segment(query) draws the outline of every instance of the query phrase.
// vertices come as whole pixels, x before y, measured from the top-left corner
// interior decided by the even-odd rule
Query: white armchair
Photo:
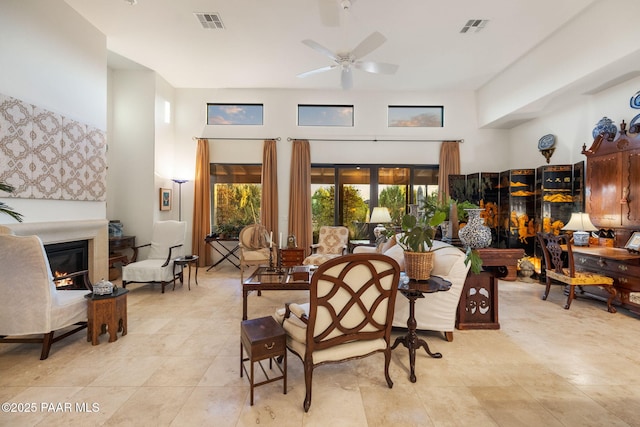
[[[0,235],[0,310],[0,343],[42,343],[41,360],[47,359],[52,344],[87,327],[87,301],[84,297],[90,289],[86,270],[80,273],[84,275],[86,290],[57,290],[43,244],[37,236],[24,236]],[[63,334],[54,337],[54,332],[64,330]],[[39,334],[42,337],[32,337]]]
[[[173,281],[175,290],[175,280],[182,272],[181,268],[174,276],[173,259],[184,255],[184,244],[186,232],[186,223],[173,220],[156,222],[153,227],[151,243],[134,247],[132,262],[122,267],[122,284],[125,289],[128,283],[161,283],[161,289],[164,294],[166,284]],[[148,255],[146,259],[138,261],[139,249],[144,247],[149,247]]]
[[[458,305],[470,266],[464,263],[466,255],[462,250],[441,241],[433,241],[434,257],[434,267],[431,274],[442,278],[452,283],[450,290],[446,292],[437,292],[429,295],[415,304],[415,315],[418,330],[440,331],[444,334],[444,338],[448,341],[452,341],[456,318]],[[396,298],[396,304],[393,322],[393,326],[406,328],[409,315],[409,301],[403,297]],[[394,244],[382,253],[396,259],[400,266],[404,270],[403,251],[400,245]],[[359,247],[353,251],[359,253],[368,253],[375,252],[377,248]],[[395,241],[399,241],[399,236],[395,235]]]

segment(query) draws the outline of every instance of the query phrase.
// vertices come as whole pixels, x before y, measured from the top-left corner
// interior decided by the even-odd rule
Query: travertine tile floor
[[[105,335],[98,346],[91,346],[82,332],[55,344],[47,361],[39,361],[39,345],[0,345],[0,402],[12,402],[35,411],[23,413],[0,412],[0,426],[201,426],[462,426],[640,426],[640,318],[625,310],[610,315],[602,302],[576,299],[568,312],[562,308],[565,299],[560,288],[553,289],[548,301],[541,301],[542,285],[535,283],[499,282],[501,330],[456,331],[450,344],[436,334],[423,334],[433,350],[443,352],[443,359],[431,359],[423,351],[417,358],[417,383],[408,380],[408,356],[405,348],[394,349],[391,372],[395,385],[389,390],[384,380],[382,355],[341,364],[321,367],[315,371],[310,413],[303,413],[304,382],[300,360],[289,356],[287,395],[283,395],[281,381],[255,388],[255,406],[249,406],[248,380],[239,377],[239,325],[241,317],[241,293],[238,269],[226,267],[208,272],[199,269],[199,286],[179,287],[161,294],[159,286],[131,285],[128,298],[129,334],[109,344]],[[304,291],[267,292],[249,297],[249,318],[270,315],[286,301],[303,301],[308,297]]]

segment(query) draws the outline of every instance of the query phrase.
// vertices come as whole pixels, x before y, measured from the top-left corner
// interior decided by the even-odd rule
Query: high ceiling
[[[68,4],[106,35],[109,51],[156,71],[175,88],[259,88],[340,89],[340,72],[338,68],[301,79],[295,75],[332,64],[331,59],[301,42],[309,38],[333,52],[348,52],[376,30],[384,35],[388,41],[363,59],[396,64],[400,67],[394,75],[375,74],[353,70],[353,90],[476,90],[589,6],[595,0],[351,0],[351,7],[346,11],[341,8],[341,0],[274,0],[270,1],[206,0],[65,0]],[[225,29],[204,29],[193,13],[217,13],[221,19]],[[468,20],[488,20],[482,31],[460,32]],[[109,66],[119,67],[114,60]]]

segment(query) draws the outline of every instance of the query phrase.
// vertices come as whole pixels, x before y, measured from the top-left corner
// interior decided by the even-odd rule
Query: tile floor
[[[562,308],[565,299],[559,287],[553,289],[548,301],[541,301],[542,286],[536,283],[499,282],[501,330],[455,331],[451,344],[434,333],[423,334],[433,350],[443,352],[443,359],[432,359],[421,353],[417,359],[417,383],[408,380],[408,356],[404,347],[394,350],[390,375],[396,384],[389,390],[384,380],[382,355],[341,364],[321,367],[315,371],[310,413],[303,413],[304,381],[300,360],[289,356],[287,395],[283,395],[281,381],[255,388],[255,406],[249,406],[248,380],[239,377],[239,325],[241,317],[241,294],[238,269],[226,267],[208,272],[199,270],[199,286],[181,287],[161,295],[159,286],[130,285],[128,335],[110,344],[103,335],[98,346],[90,346],[83,331],[55,344],[47,361],[39,361],[39,345],[0,344],[0,401],[36,407],[31,413],[0,412],[0,426],[256,426],[581,426],[640,426],[640,317],[625,310],[609,315],[604,303],[577,299],[568,312]],[[249,318],[271,314],[286,301],[302,301],[307,297],[304,291],[267,292],[249,297]]]

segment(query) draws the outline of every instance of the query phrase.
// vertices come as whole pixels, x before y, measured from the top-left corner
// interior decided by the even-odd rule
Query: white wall
[[[605,116],[613,120],[619,129],[622,120],[629,124],[635,116],[640,114],[640,110],[631,108],[629,102],[631,97],[640,90],[640,77],[639,77],[590,96],[585,96],[583,102],[575,104],[562,110],[553,111],[537,119],[519,126],[511,130],[509,137],[511,148],[508,162],[514,168],[523,168],[536,167],[545,163],[544,159],[537,149],[537,142],[540,137],[550,133],[555,135],[557,140],[557,147],[551,159],[550,164],[571,164],[587,159],[580,153],[584,143],[588,149],[593,141],[592,130],[600,119]]]
[[[432,139],[437,140],[464,139],[461,149],[461,164],[463,173],[482,171],[500,171],[508,168],[508,131],[478,128],[474,94],[470,92],[436,93],[414,92],[380,92],[334,91],[214,89],[176,89],[176,129],[175,133],[176,155],[181,161],[194,165],[196,144],[192,137],[239,138],[281,138],[278,144],[279,228],[286,231],[288,222],[289,180],[292,144],[286,138],[335,138],[343,141],[311,141],[311,163],[349,163],[438,164],[440,142],[349,142],[348,139]],[[264,126],[206,126],[206,107],[206,103],[264,103]],[[441,128],[388,128],[387,123],[387,105],[445,105],[445,126]],[[354,127],[297,127],[297,104],[341,104],[354,105]],[[212,162],[233,163],[262,163],[262,141],[210,140],[210,156]],[[183,191],[183,218],[192,218],[192,193],[186,197]]]
[[[61,0],[40,1],[34,0],[3,0],[0,5],[0,92],[106,131],[106,96],[107,80],[106,57],[106,38]],[[38,222],[86,219],[104,219],[106,214],[105,202],[97,202],[0,198],[4,202],[23,214],[25,222]],[[0,219],[0,223],[16,222],[4,214]]]
[[[119,220],[124,224],[124,234],[137,235],[137,243],[142,244],[150,242],[152,223],[159,218],[159,185],[156,185],[155,168],[155,85],[156,73],[152,71],[138,70],[111,70],[110,75],[110,105],[113,110],[110,126],[111,134],[108,155],[109,166],[108,175],[108,219]]]

